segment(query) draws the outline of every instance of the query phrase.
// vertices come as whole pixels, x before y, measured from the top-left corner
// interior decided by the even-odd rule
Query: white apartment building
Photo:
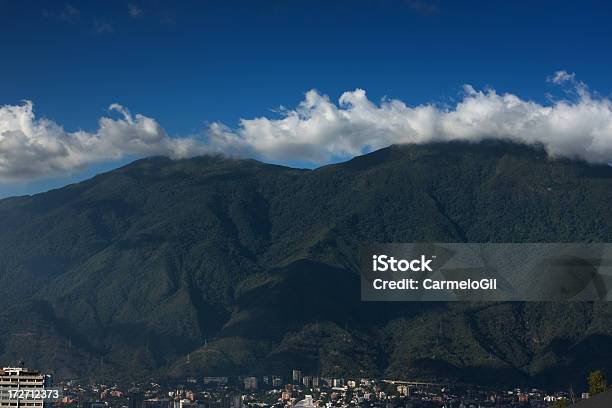
[[[22,399],[10,398],[9,390],[43,390],[49,381],[49,376],[44,375],[39,372],[20,367],[5,367],[0,370],[0,408],[43,408],[45,404],[42,399]]]

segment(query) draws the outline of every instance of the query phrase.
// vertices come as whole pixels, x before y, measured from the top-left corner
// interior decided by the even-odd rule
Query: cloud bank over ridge
[[[47,119],[35,117],[32,102],[27,101],[20,105],[8,105],[0,107],[0,181],[29,180],[60,175],[91,164],[120,159],[131,156],[141,157],[155,155],[167,155],[173,157],[183,157],[206,153],[203,145],[193,138],[170,138],[159,124],[153,119],[139,114],[133,115],[121,105],[116,104],[110,105],[109,110],[118,112],[121,117],[117,119],[105,117],[99,119],[97,131],[93,133],[84,131],[67,132],[59,124]]]
[[[411,107],[398,100],[384,100],[378,105],[368,99],[363,89],[343,93],[337,106],[327,97],[313,90],[306,93],[305,99],[297,108],[284,111],[281,119],[274,120],[263,117],[251,120],[242,120],[238,129],[233,130],[214,123],[210,130],[214,144],[222,151],[258,155],[266,159],[279,160],[286,158],[323,164],[335,157],[350,157],[396,143],[423,143],[435,141],[500,139],[529,144],[542,144],[550,156],[578,158],[597,163],[609,162],[612,158],[612,101],[593,95],[583,83],[576,81],[573,75],[561,70],[548,79],[552,83],[569,87],[570,99],[554,101],[547,106],[526,100],[512,94],[499,94],[492,89],[482,91],[465,84],[463,99],[452,108],[441,108],[431,104]]]
[[[220,123],[212,123],[200,136],[170,137],[156,120],[139,114],[133,115],[121,105],[113,104],[109,109],[118,113],[119,118],[101,117],[97,131],[68,132],[51,120],[35,117],[32,102],[0,107],[0,182],[15,180],[30,180],[63,174],[92,164],[134,156],[167,155],[174,158],[190,157],[208,153],[218,153],[239,157],[251,157],[278,162],[309,162],[316,165],[351,157],[394,144],[440,141],[498,139],[530,144],[541,144],[551,157],[565,157],[582,159],[594,163],[606,163],[612,161],[612,100],[593,93],[571,73],[560,71],[549,78],[550,82],[568,89],[568,98],[540,104],[509,93],[499,94],[493,89],[479,90],[465,84],[463,99],[452,107],[440,107],[433,104],[409,106],[399,100],[384,100],[377,104],[368,99],[364,90],[358,89],[342,94],[337,104],[315,90],[308,91],[303,101],[294,109],[282,109],[280,118],[242,119],[235,130]]]

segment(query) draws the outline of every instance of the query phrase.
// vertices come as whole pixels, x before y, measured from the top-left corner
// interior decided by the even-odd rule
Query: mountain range
[[[612,307],[607,303],[474,303],[360,302],[358,246],[368,242],[612,242],[612,168],[566,159],[550,160],[541,148],[501,142],[481,142],[391,146],[341,163],[308,170],[213,156],[176,160],[160,157],[146,158],[82,182],[40,194],[0,200],[0,361],[24,360],[30,366],[51,372],[59,378],[122,378],[179,377],[187,375],[286,374],[294,367],[312,375],[431,379],[489,384],[582,385],[588,372],[594,369],[612,370]]]

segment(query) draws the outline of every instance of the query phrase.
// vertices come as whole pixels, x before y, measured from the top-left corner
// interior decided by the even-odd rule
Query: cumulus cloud
[[[368,99],[363,89],[343,93],[337,104],[315,90],[307,92],[304,100],[294,109],[283,111],[280,119],[259,118],[241,121],[238,129],[232,130],[219,123],[212,124],[210,131],[211,143],[220,151],[260,157],[264,159],[278,161],[294,160],[322,164],[334,159],[350,157],[393,144],[420,143],[439,141],[479,141],[485,139],[498,139],[543,146],[550,156],[576,158],[595,163],[605,163],[612,160],[612,104],[610,99],[593,96],[584,84],[575,80],[574,75],[561,70],[549,80],[558,84],[570,81],[574,87],[567,98],[543,104],[523,99],[511,93],[498,94],[494,89],[477,90],[468,85],[464,86],[464,98],[453,107],[441,107],[431,104],[408,106],[400,100],[384,100],[377,104]]]
[[[68,132],[52,120],[35,118],[32,102],[27,101],[20,105],[0,107],[0,181],[27,180],[59,175],[81,168],[93,163],[115,160],[128,156],[137,156],[166,155],[177,158],[196,155],[204,153],[203,145],[193,138],[171,138],[154,119],[139,114],[133,115],[125,108],[115,103],[108,109],[119,113],[119,118],[104,117],[99,120],[99,126],[96,132],[88,132],[84,131]]]
[[[409,106],[397,99],[385,99],[378,103],[370,100],[363,89],[343,93],[337,102],[314,90],[307,92],[303,101],[294,109],[282,109],[278,118],[242,119],[236,129],[214,122],[198,137],[170,137],[155,119],[139,114],[134,115],[121,105],[114,104],[109,107],[117,115],[100,119],[98,129],[92,132],[81,131],[69,132],[53,121],[35,116],[32,103],[0,107],[0,181],[32,179],[62,174],[95,163],[130,157],[165,155],[176,158],[190,157],[210,153],[220,153],[236,157],[250,157],[282,163],[307,162],[317,165],[355,156],[393,144],[422,143],[441,141],[479,141],[485,139],[496,139],[543,146],[551,157],[565,157],[581,159],[594,163],[612,162],[612,100],[592,93],[570,73],[561,70],[548,79],[552,84],[563,84],[567,97],[543,104],[521,98],[511,93],[499,93],[492,89],[478,90],[466,84],[463,98],[454,106],[442,107],[432,104]]]

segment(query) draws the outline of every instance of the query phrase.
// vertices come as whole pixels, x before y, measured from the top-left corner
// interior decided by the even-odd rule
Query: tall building
[[[7,367],[0,370],[0,408],[17,408],[24,407],[33,408],[44,407],[45,403],[43,399],[24,399],[10,398],[9,390],[43,390],[50,385],[50,376],[41,373],[36,371],[21,367]]]
[[[247,377],[245,378],[244,379],[244,386],[245,390],[249,391],[256,391],[258,388],[258,382],[256,377]]]
[[[344,387],[345,384],[344,379],[340,378],[335,378],[332,380],[333,386],[334,387],[339,388]]]
[[[292,383],[294,384],[299,385],[301,384],[302,376],[302,372],[299,370],[293,370],[292,375]]]

